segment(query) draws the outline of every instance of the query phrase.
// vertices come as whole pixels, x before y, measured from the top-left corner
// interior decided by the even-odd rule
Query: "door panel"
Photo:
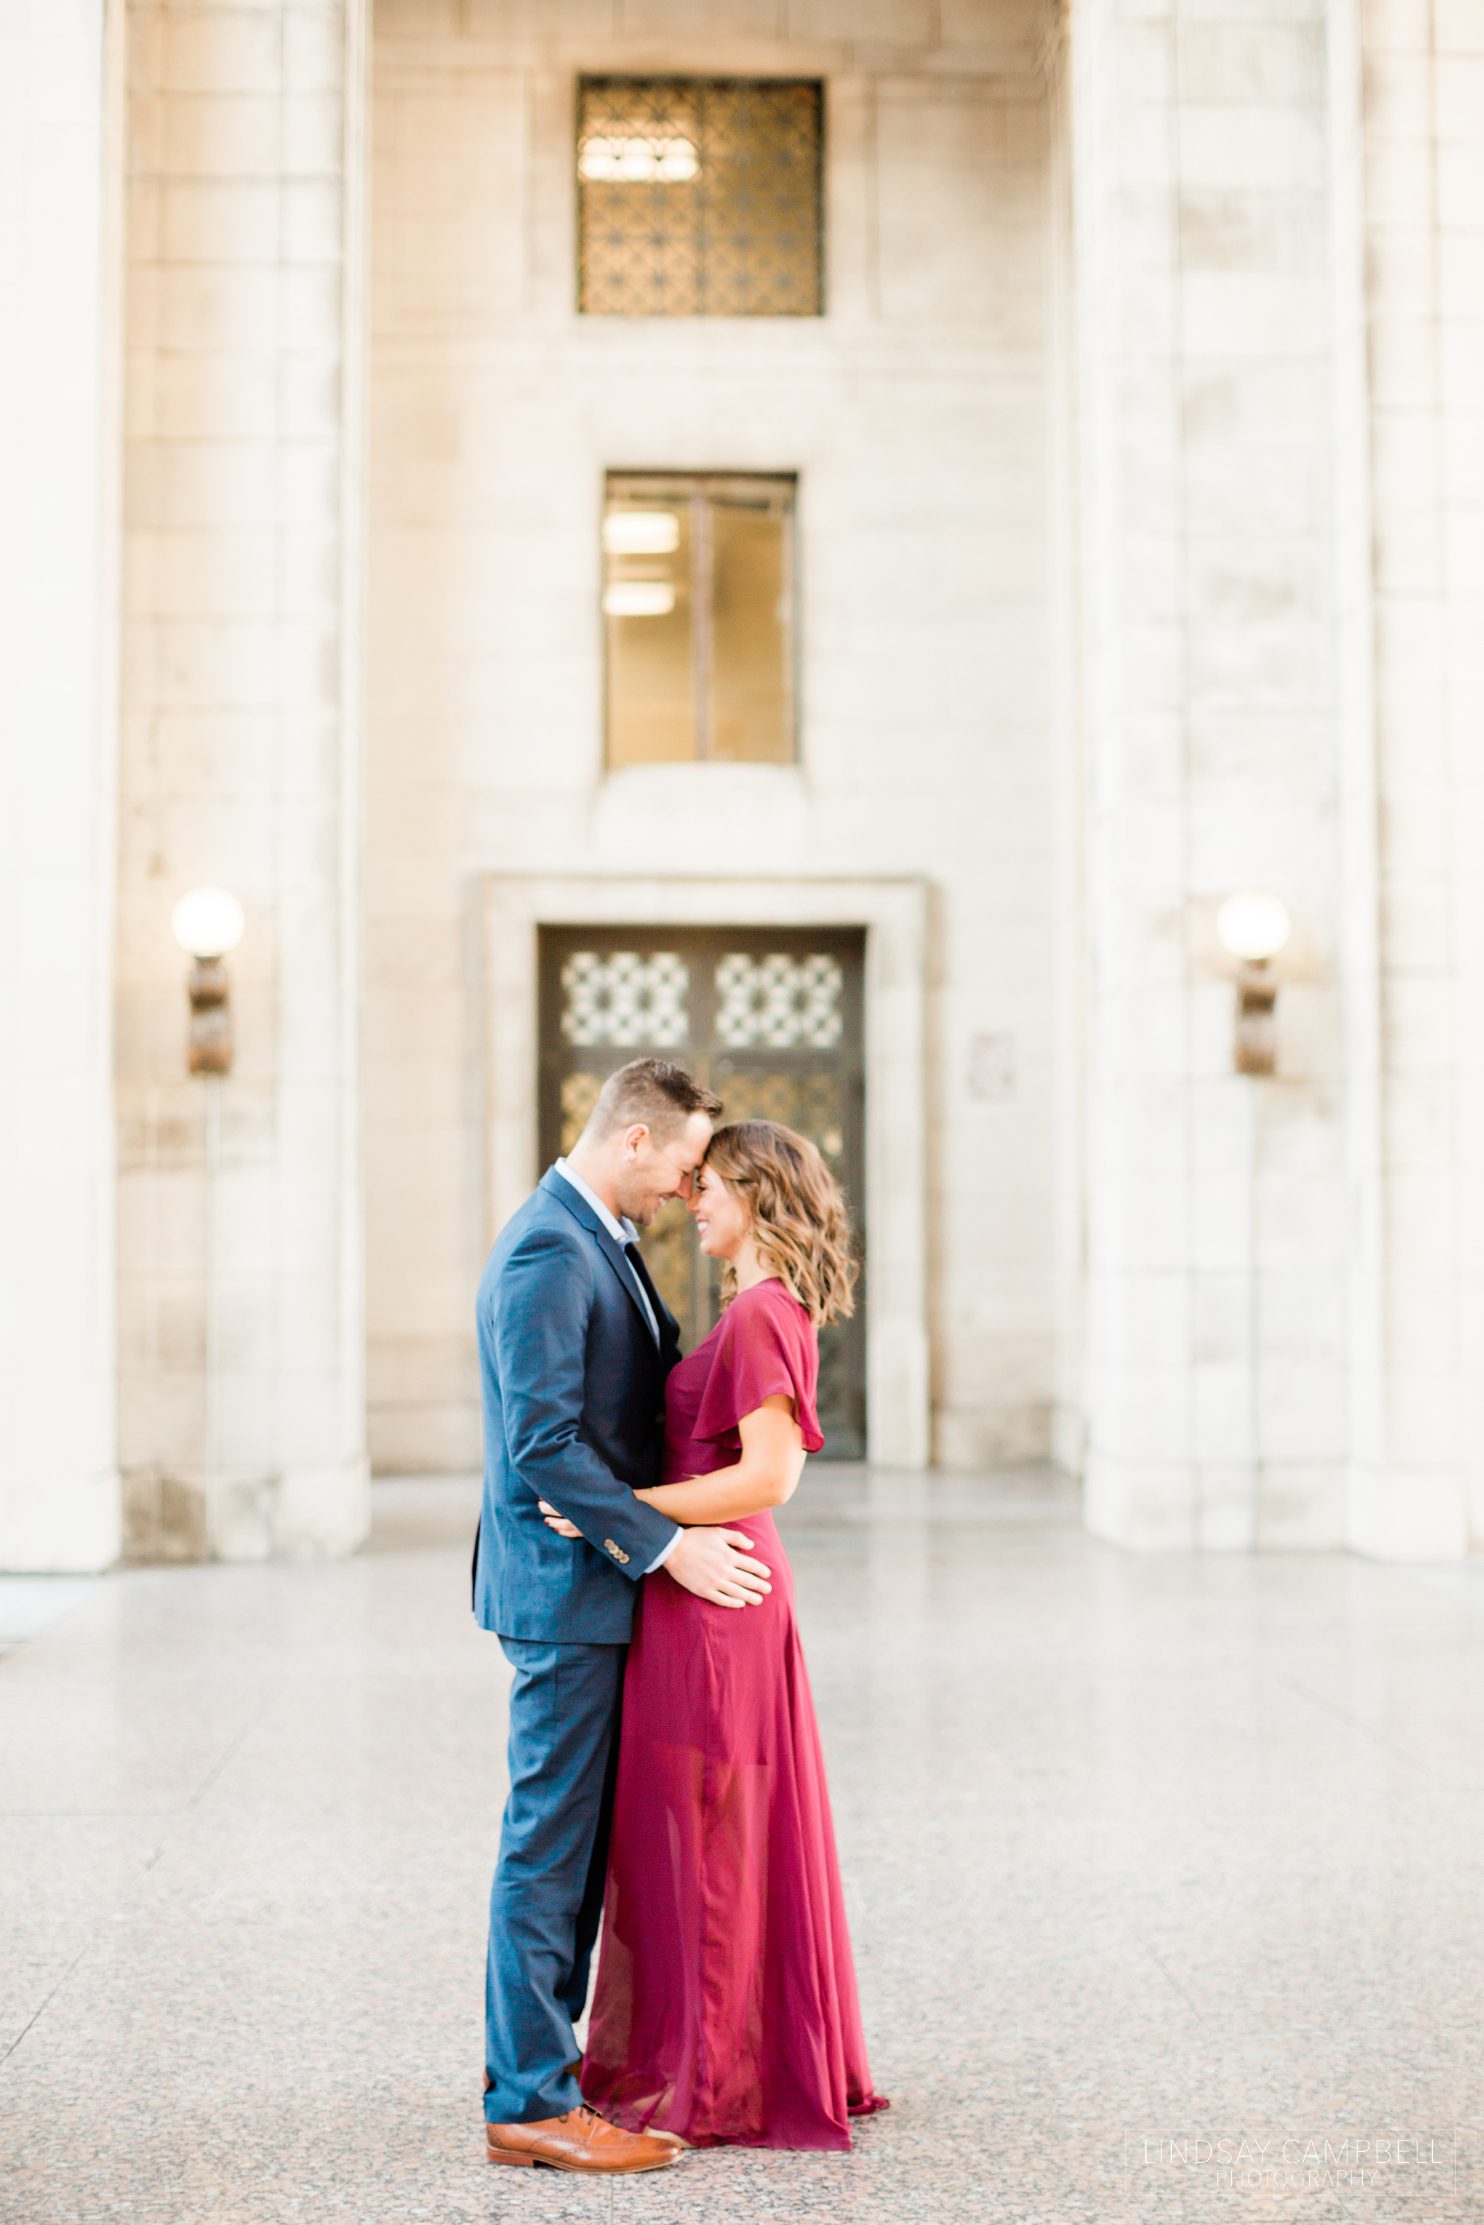
[[[854,1318],[822,1332],[820,1402],[827,1457],[862,1458],[865,1450],[865,1281],[862,931],[563,928],[541,932],[540,1140],[544,1165],[573,1144],[609,1071],[635,1057],[651,1055],[676,1059],[723,1097],[726,1119],[768,1118],[797,1129],[817,1144],[845,1191],[862,1266]],[[691,1350],[718,1317],[719,1271],[699,1254],[685,1209],[677,1204],[664,1208],[642,1241],[647,1266],[681,1324],[684,1347]]]

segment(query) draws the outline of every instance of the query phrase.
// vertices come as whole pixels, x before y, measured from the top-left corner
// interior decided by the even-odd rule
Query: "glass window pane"
[[[692,503],[687,489],[666,497],[617,491],[611,486],[604,519],[604,607],[607,639],[608,759],[612,767],[644,762],[688,760],[697,756],[692,589]]]
[[[712,566],[710,687],[707,726],[709,756],[720,759],[785,762],[794,756],[790,697],[791,653],[784,517],[777,511],[718,499],[711,511]]]

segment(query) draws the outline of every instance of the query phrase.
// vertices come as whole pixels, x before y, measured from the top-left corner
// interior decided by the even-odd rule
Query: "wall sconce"
[[[233,1051],[229,997],[229,978],[224,958],[240,943],[246,923],[241,904],[227,890],[202,887],[181,898],[172,912],[172,931],[178,944],[193,960],[188,987],[190,1010],[188,1065],[191,1073],[225,1075],[231,1071]]]
[[[1226,952],[1238,961],[1234,1054],[1235,1071],[1253,1075],[1272,1075],[1276,1062],[1275,1008],[1278,986],[1270,965],[1289,939],[1291,921],[1286,906],[1274,895],[1248,891],[1229,897],[1219,909],[1216,924],[1218,938]]]

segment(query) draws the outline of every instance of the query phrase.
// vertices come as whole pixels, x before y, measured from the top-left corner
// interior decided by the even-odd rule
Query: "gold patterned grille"
[[[863,938],[850,931],[569,928],[542,931],[540,1139],[545,1162],[576,1143],[607,1073],[629,1057],[658,1054],[678,1059],[724,1098],[726,1120],[768,1119],[796,1128],[816,1142],[843,1185],[863,1260]],[[693,1225],[682,1205],[663,1207],[644,1236],[644,1259],[681,1325],[686,1350],[700,1340],[716,1318],[719,1282],[698,1250]],[[820,1412],[828,1450],[835,1456],[861,1457],[865,1444],[864,1359],[866,1292],[862,1284],[856,1317],[827,1329],[820,1338]]]
[[[730,1121],[768,1120],[796,1129],[816,1144],[839,1178],[846,1178],[842,1163],[845,1145],[846,1115],[846,1078],[838,1072],[783,1073],[739,1071],[734,1067],[722,1077],[725,1089],[725,1118]]]
[[[814,316],[822,313],[822,86],[816,81],[603,78],[579,81],[577,135],[580,311],[591,314],[630,316]]]
[[[560,1122],[559,1147],[561,1155],[566,1155],[576,1143],[591,1114],[606,1075],[600,1073],[573,1071],[560,1078]]]

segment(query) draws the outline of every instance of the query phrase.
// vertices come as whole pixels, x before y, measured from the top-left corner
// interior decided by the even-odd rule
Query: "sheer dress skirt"
[[[695,2142],[846,2149],[849,2117],[877,2106],[869,2077],[819,1738],[793,1610],[791,1577],[770,1517],[743,1523],[774,1574],[769,1601],[739,1612],[700,1602],[659,1571],[645,1586],[627,1672],[601,1957],[582,2082],[587,2098],[622,2125],[672,2130]]]

